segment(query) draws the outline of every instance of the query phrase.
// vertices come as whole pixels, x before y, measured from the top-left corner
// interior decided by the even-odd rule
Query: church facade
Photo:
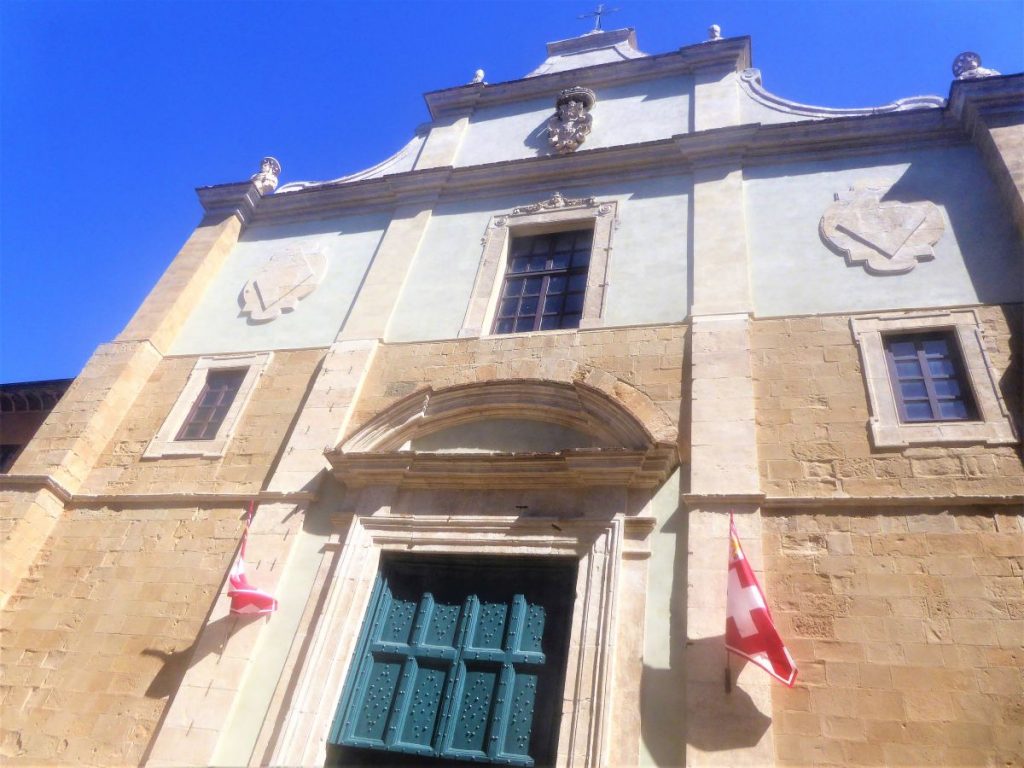
[[[639,51],[633,30],[600,31],[548,44],[546,60],[519,81],[466,84],[426,94],[431,119],[397,155],[351,177],[278,185],[281,165],[267,157],[250,181],[198,189],[205,216],[121,335],[100,346],[0,482],[2,533],[3,760],[18,764],[645,766],[1015,764],[1024,759],[1024,468],[1020,447],[1024,342],[1024,77],[985,70],[974,53],[958,57],[948,98],[914,97],[871,109],[826,109],[790,102],[764,89],[746,38],[722,38],[714,27],[707,42],[652,56]],[[800,669],[792,688],[724,651],[730,517],[761,581],[776,625]],[[248,583],[278,599],[275,613],[232,613],[228,585],[252,508],[243,551]]]

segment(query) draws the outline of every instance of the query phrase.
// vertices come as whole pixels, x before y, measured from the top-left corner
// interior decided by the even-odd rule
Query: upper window
[[[599,202],[592,198],[567,199],[557,193],[548,200],[514,208],[511,212],[493,216],[482,239],[483,253],[459,337],[478,337],[488,332],[500,334],[578,328],[601,327],[617,206],[615,202]]]
[[[861,355],[867,387],[871,416],[868,422],[875,447],[894,447],[948,443],[1011,444],[1017,442],[1009,416],[998,390],[998,375],[989,362],[983,344],[982,327],[974,310],[897,313],[853,318],[851,324]]]
[[[579,327],[583,309],[593,237],[592,229],[571,231],[512,238],[505,279],[495,318],[493,330],[496,334]]]
[[[954,336],[949,332],[919,333],[883,337],[892,383],[901,422],[926,422],[972,420],[976,418],[976,409]]]
[[[147,458],[180,455],[222,456],[235,430],[242,412],[258,381],[271,358],[271,353],[200,358],[196,363],[182,391],[160,429],[143,454]]]
[[[226,370],[208,370],[205,385],[195,402],[184,424],[176,436],[175,441],[200,440],[214,440],[236,396],[248,369],[228,369]]]

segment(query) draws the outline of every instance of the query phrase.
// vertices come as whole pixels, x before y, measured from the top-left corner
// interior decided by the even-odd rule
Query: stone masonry
[[[777,624],[801,671],[795,688],[773,687],[776,755],[781,765],[1016,765],[1024,752],[1024,517],[1016,509],[916,507],[904,505],[890,513],[857,509],[820,513],[781,509],[764,516],[764,545],[768,595]]]
[[[950,496],[1019,496],[1024,490],[1024,471],[1018,446],[957,445],[912,447],[897,451],[873,449],[865,426],[869,414],[860,361],[847,315],[763,320],[754,323],[753,345],[755,378],[757,385],[758,452],[765,491],[769,497],[851,497],[892,498]],[[1021,413],[1021,373],[1012,350],[1020,348],[1021,305],[981,308],[987,349],[993,367],[1000,372],[1001,393],[1011,413]]]
[[[579,663],[567,682],[557,757],[559,766],[1018,765],[1024,763],[1024,469],[1021,453],[1024,304],[998,283],[1024,225],[1020,75],[954,83],[948,102],[930,97],[905,110],[822,110],[778,99],[749,112],[750,40],[717,39],[652,57],[601,43],[619,30],[552,44],[588,53],[577,70],[558,69],[494,87],[478,82],[426,94],[432,121],[413,163],[273,193],[247,182],[201,188],[204,218],[122,333],[97,351],[0,484],[0,755],[5,765],[211,765],[321,763],[382,552],[575,557],[580,565],[570,657]],[[765,240],[750,183],[795,183],[822,211],[851,178],[900,156],[910,187],[916,172],[937,178],[947,148],[965,163],[976,153],[992,183],[982,211],[941,199],[950,232],[935,265],[957,262],[977,281],[939,308],[923,263],[911,282],[851,272],[823,250],[835,284],[864,286],[865,299],[819,315],[796,295],[778,316],[758,317]],[[952,440],[940,420],[933,441],[872,438],[880,375],[866,380],[854,306],[886,313],[969,313],[975,362],[1003,422],[999,439]],[[590,273],[583,327],[499,336],[485,332],[503,290],[497,252],[477,295],[447,293],[473,276],[485,222],[500,220],[508,238],[587,226],[576,213],[516,226],[517,205],[557,207],[553,190],[593,196],[612,182],[622,191],[593,215],[603,217],[602,274]],[[263,258],[313,218],[343,229],[380,214],[379,241],[353,282],[351,305],[337,327],[297,310],[287,334],[259,337],[227,296],[203,346],[180,348],[184,328],[220,295],[235,258]],[[529,418],[565,427],[564,402],[594,396],[611,435],[627,426],[663,461],[656,488],[548,469],[557,461],[609,468],[636,445],[545,453],[475,450],[391,456],[406,437],[429,436],[429,398],[412,395],[443,390],[457,427],[509,411],[545,391]],[[777,685],[752,665],[735,662],[732,691],[722,686],[728,522],[732,514],[780,630],[801,671],[793,689]],[[255,385],[238,418],[206,455],[144,455],[173,408],[190,408],[182,393],[197,362],[238,349],[269,363],[248,369]],[[528,105],[586,81],[610,94],[601,107],[636,119],[603,122],[580,152],[551,158],[510,133],[500,147],[520,153],[473,168],[462,163],[489,110],[518,132]],[[224,587],[251,499],[258,503],[247,566],[256,583],[283,598],[273,619],[233,616]],[[457,337],[437,309],[477,301],[480,316]],[[664,292],[676,303],[633,312],[668,265],[678,270]],[[680,92],[649,99],[614,96],[651,78]],[[514,382],[515,398],[495,405],[470,384]],[[404,305],[424,310],[420,335],[396,335]],[[451,261],[453,280],[420,269],[432,250]],[[646,122],[651,136],[618,146],[609,135]],[[887,243],[884,210],[863,235]],[[402,440],[374,443],[378,417]],[[671,205],[687,229],[660,228]],[[802,258],[821,248],[812,222]],[[408,481],[418,461],[443,468]],[[686,125],[672,123],[670,102],[687,111]],[[826,194],[812,186],[829,174]]]

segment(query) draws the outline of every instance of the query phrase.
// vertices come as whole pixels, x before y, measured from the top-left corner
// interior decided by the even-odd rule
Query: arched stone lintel
[[[523,378],[466,384],[435,390],[428,385],[409,395],[373,417],[331,453],[395,452],[411,439],[461,424],[492,418],[512,418],[560,424],[594,436],[608,447],[643,449],[656,445],[676,443],[676,428],[665,412],[644,393],[606,372],[575,364],[565,372],[565,381]]]

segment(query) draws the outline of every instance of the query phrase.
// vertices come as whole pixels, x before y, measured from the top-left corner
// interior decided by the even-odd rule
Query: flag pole
[[[724,685],[725,683],[725,693],[730,694],[732,689],[731,670],[731,655],[727,648],[726,653],[727,664],[726,662]],[[730,547],[731,545],[731,533],[733,525],[733,510],[730,510],[729,520],[730,528]]]

